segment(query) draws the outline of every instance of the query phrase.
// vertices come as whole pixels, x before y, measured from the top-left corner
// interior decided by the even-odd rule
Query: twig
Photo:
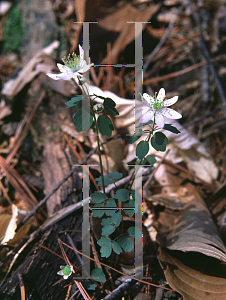
[[[19,149],[28,131],[35,114],[44,97],[45,97],[45,91],[43,91],[40,96],[32,112],[28,118],[28,119],[25,126],[23,131],[20,137],[11,153],[7,156],[6,161],[8,163],[10,163],[12,159],[15,155]]]
[[[160,286],[153,283],[148,282],[137,278],[124,273],[104,263],[100,262],[100,264],[124,276],[126,276],[136,281],[149,285],[163,289],[171,291],[173,291],[172,289]],[[69,248],[74,251],[77,251],[79,254],[84,256],[88,258],[93,261],[95,261],[96,260],[86,255],[79,251],[74,249],[62,241],[60,242]]]
[[[214,66],[212,62],[211,61],[211,57],[209,53],[208,49],[205,43],[202,33],[201,25],[199,16],[197,12],[196,13],[192,7],[192,3],[190,6],[191,6],[192,12],[195,20],[199,29],[200,35],[200,40],[201,48],[203,52],[205,58],[209,66],[211,72],[215,80],[216,85],[219,95],[224,106],[223,105],[225,112],[225,117],[226,115],[226,107],[225,109],[226,102],[226,98],[225,93],[218,75]]]
[[[21,226],[23,226],[27,220],[28,220],[36,213],[38,209],[42,207],[46,202],[61,186],[78,168],[78,166],[76,166],[70,171],[69,171],[67,175],[65,175],[63,179],[53,188],[51,192],[46,195],[36,206],[18,225],[16,231],[18,231]],[[89,158],[95,153],[98,148],[99,147],[96,147],[91,150],[83,161],[78,164],[78,165],[82,165],[86,163]],[[114,139],[116,139],[120,137],[120,135],[118,135],[108,139],[101,144],[101,146]],[[76,205],[79,204],[79,207],[83,206],[81,205],[83,204],[76,203]]]
[[[144,85],[147,85],[152,83],[156,83],[173,78],[178,77],[194,70],[208,64],[208,62],[207,61],[203,61],[201,62],[200,62],[184,69],[179,71],[173,72],[162,76],[156,77],[151,78],[144,81]],[[211,62],[215,62],[218,61],[224,57],[223,55],[220,55],[210,60]]]
[[[0,178],[0,188],[2,191],[4,195],[8,202],[8,204],[12,204],[12,202],[3,184]]]
[[[70,141],[67,135],[65,134],[64,133],[64,137],[69,145],[71,149],[74,153],[78,159],[80,163],[82,161],[82,157],[80,155],[74,147]],[[90,173],[90,177],[98,192],[100,189],[97,184],[97,183],[94,178],[91,172]],[[88,166],[85,166],[87,173],[89,173]]]
[[[218,111],[222,111],[222,108],[226,109],[226,105],[222,105],[216,108],[212,111],[209,113],[203,115],[189,122],[184,125],[186,127],[188,127],[197,123],[211,116],[214,116]]]
[[[144,76],[150,63],[163,45],[168,37],[177,19],[179,14],[180,14],[187,4],[186,5],[186,2],[180,6],[169,24],[163,35],[161,39],[157,45],[154,49],[149,55],[145,62],[145,63],[143,67],[143,76]],[[137,81],[140,82],[140,83],[138,87],[137,87],[139,92],[140,91],[142,83],[142,78],[139,78],[141,79]]]
[[[26,201],[30,204],[33,209],[35,203],[36,205],[38,202],[37,200],[30,190],[22,176],[9,164],[6,161],[1,155],[0,157],[0,167],[4,173],[7,177],[9,181],[15,189],[16,190],[18,191],[23,198],[26,198]]]

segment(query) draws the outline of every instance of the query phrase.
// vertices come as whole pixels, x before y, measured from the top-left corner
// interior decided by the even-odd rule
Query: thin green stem
[[[152,129],[149,133],[147,140],[149,143],[151,136],[152,136],[155,129],[155,117],[154,115],[153,125]],[[138,171],[138,168],[136,172],[134,170],[133,178],[129,189],[129,193],[130,193],[135,179],[136,175]],[[144,158],[142,158],[139,164],[140,165],[142,165]]]
[[[98,154],[100,163],[101,176],[102,180],[103,193],[105,193],[105,186],[104,181],[103,168],[101,155],[100,144],[99,136],[99,132],[97,124],[97,122],[96,117],[94,112],[94,117],[95,127],[97,135],[98,150]]]
[[[103,167],[101,155],[100,145],[99,132],[97,124],[97,122],[96,117],[94,112],[94,120],[97,137],[98,151],[99,160],[100,164],[101,176],[102,180],[103,192],[105,193],[104,177],[103,172]],[[85,90],[86,86],[85,84],[80,84],[81,87],[85,95],[89,98],[90,102],[90,107],[92,108],[93,104],[92,106],[92,101],[90,95],[88,94],[88,90]],[[80,81],[79,79],[78,77],[78,81]]]

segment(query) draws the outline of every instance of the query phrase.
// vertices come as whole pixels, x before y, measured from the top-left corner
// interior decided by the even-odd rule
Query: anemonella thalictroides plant
[[[134,245],[134,239],[141,240],[142,236],[142,232],[137,231],[133,225],[124,232],[117,236],[112,236],[120,225],[123,219],[123,215],[134,216],[135,200],[135,192],[132,188],[134,178],[132,178],[130,186],[124,189],[119,189],[115,192],[114,197],[109,197],[105,192],[105,187],[113,183],[122,178],[122,174],[118,172],[114,172],[104,175],[101,157],[100,141],[99,134],[110,137],[114,128],[112,121],[108,116],[117,116],[119,114],[116,108],[116,104],[112,98],[95,95],[89,95],[86,81],[82,74],[87,71],[94,64],[87,64],[84,58],[84,52],[81,46],[79,45],[80,56],[73,55],[63,59],[64,65],[57,64],[61,74],[46,74],[51,78],[55,80],[64,80],[75,79],[83,90],[83,95],[77,95],[70,100],[66,102],[68,108],[76,106],[84,100],[89,107],[88,110],[83,107],[77,110],[73,118],[75,122],[78,131],[88,131],[91,127],[96,134],[97,139],[99,160],[101,173],[100,177],[95,179],[99,187],[102,187],[102,191],[96,191],[90,195],[93,204],[92,209],[93,217],[101,218],[101,237],[97,242],[100,247],[100,251],[101,257],[109,257],[113,250],[116,254],[133,251]],[[144,93],[141,97],[144,103],[149,109],[145,111],[139,119],[138,134],[131,137],[129,143],[137,142],[144,134],[146,139],[139,142],[136,147],[136,157],[133,163],[137,165],[146,165],[153,166],[156,161],[154,155],[148,155],[150,145],[157,151],[165,151],[168,140],[162,130],[167,130],[177,134],[179,132],[176,127],[165,123],[165,117],[172,119],[178,119],[182,117],[179,113],[168,107],[177,102],[178,96],[168,99],[166,98],[164,88],[161,88],[159,92],[153,96]],[[91,274],[92,279],[102,281],[106,279],[100,268],[95,268]],[[72,273],[72,266],[65,266],[57,273],[67,279]],[[103,103],[95,103],[96,98],[102,99]],[[86,118],[87,122],[82,122],[82,118]],[[144,125],[147,125],[147,129],[142,130]],[[119,202],[124,206],[119,208]],[[96,288],[92,284],[90,289]]]

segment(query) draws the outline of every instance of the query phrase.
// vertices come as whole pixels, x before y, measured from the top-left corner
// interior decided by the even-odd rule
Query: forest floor
[[[0,52],[0,87],[1,91],[0,118],[0,299],[85,299],[216,300],[226,299],[226,92],[226,1],[138,0],[71,0],[37,1],[22,0],[0,2]],[[165,151],[150,149],[149,154],[155,155],[156,163],[143,171],[143,218],[142,279],[134,277],[134,253],[128,252],[103,258],[97,241],[100,234],[100,224],[92,217],[90,248],[91,268],[101,267],[106,281],[93,281],[87,288],[87,280],[80,280],[82,243],[82,211],[83,189],[82,180],[86,169],[74,165],[92,165],[89,169],[90,187],[91,193],[99,189],[95,180],[100,176],[99,160],[96,153],[97,141],[95,135],[79,133],[73,120],[77,108],[64,105],[74,96],[82,94],[80,88],[71,80],[53,80],[45,74],[59,72],[56,63],[62,63],[61,58],[75,51],[78,55],[78,45],[83,45],[89,40],[90,63],[94,63],[89,72],[90,92],[115,101],[119,116],[110,118],[115,126],[111,138],[101,136],[104,175],[118,171],[123,177],[116,182],[119,187],[128,186],[132,169],[127,163],[136,157],[136,143],[128,143],[138,119],[134,112],[142,109],[140,93],[156,94],[161,88],[165,89],[167,98],[180,96],[173,108],[182,115],[181,119],[171,123],[180,133],[164,132],[169,140]],[[57,275],[61,265],[67,264],[67,257],[76,272],[66,280]],[[123,221],[126,229],[134,219],[125,217]],[[115,187],[109,186],[108,194],[113,197]]]

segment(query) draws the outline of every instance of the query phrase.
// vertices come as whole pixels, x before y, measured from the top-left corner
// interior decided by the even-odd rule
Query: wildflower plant
[[[67,80],[73,78],[79,78],[84,76],[81,74],[89,70],[90,66],[94,65],[92,64],[87,64],[85,60],[84,59],[84,52],[83,48],[79,45],[79,49],[80,55],[78,56],[73,52],[71,56],[69,53],[68,57],[61,58],[64,63],[64,65],[58,63],[57,65],[61,73],[59,74],[54,74],[46,73],[48,74],[46,75],[55,80],[60,80],[58,79]]]
[[[114,127],[109,115],[114,117],[120,114],[116,108],[116,104],[112,98],[95,95],[89,95],[87,85],[81,73],[87,71],[93,64],[87,64],[84,60],[84,50],[79,45],[80,57],[73,55],[63,60],[65,65],[57,64],[62,74],[46,74],[54,80],[62,79],[67,80],[74,77],[83,90],[83,97],[78,95],[66,102],[67,107],[73,107],[85,100],[90,110],[84,111],[85,105],[77,111],[74,116],[74,120],[78,131],[93,129],[96,134],[101,175],[100,177],[95,179],[99,187],[102,187],[102,191],[96,191],[91,194],[92,208],[93,217],[100,218],[101,230],[101,238],[96,242],[100,247],[100,251],[101,257],[109,258],[113,252],[117,255],[123,252],[131,252],[134,248],[134,240],[141,241],[143,233],[133,226],[118,235],[117,229],[123,220],[123,216],[133,217],[135,213],[135,191],[132,189],[135,178],[135,171],[128,188],[123,188],[116,190],[114,196],[109,197],[104,188],[110,184],[114,184],[122,178],[122,174],[118,172],[114,172],[104,175],[100,147],[100,134],[111,137]],[[179,133],[176,127],[165,123],[165,117],[172,119],[178,119],[182,117],[179,113],[167,107],[177,102],[178,96],[168,99],[166,98],[165,91],[162,87],[157,95],[152,96],[145,93],[141,96],[143,102],[149,109],[140,118],[140,124],[138,127],[138,134],[131,136],[129,143],[131,144],[138,141],[144,135],[145,139],[139,142],[136,147],[136,157],[132,163],[138,165],[146,165],[153,166],[156,160],[154,155],[148,155],[150,144],[156,151],[165,151],[168,140],[162,130],[167,130],[177,134]],[[72,271],[70,266],[61,267],[61,270],[57,273],[66,279],[70,276]],[[105,279],[101,269],[96,269],[92,275],[100,281]],[[99,98],[104,102],[100,104],[94,101]],[[82,122],[83,116],[88,122]],[[146,125],[145,130],[142,128]]]
[[[73,271],[73,267],[68,265],[64,266],[60,266],[60,269],[62,269],[58,272],[57,273],[58,275],[63,276],[63,277],[65,280],[69,278],[67,277],[70,277]]]

